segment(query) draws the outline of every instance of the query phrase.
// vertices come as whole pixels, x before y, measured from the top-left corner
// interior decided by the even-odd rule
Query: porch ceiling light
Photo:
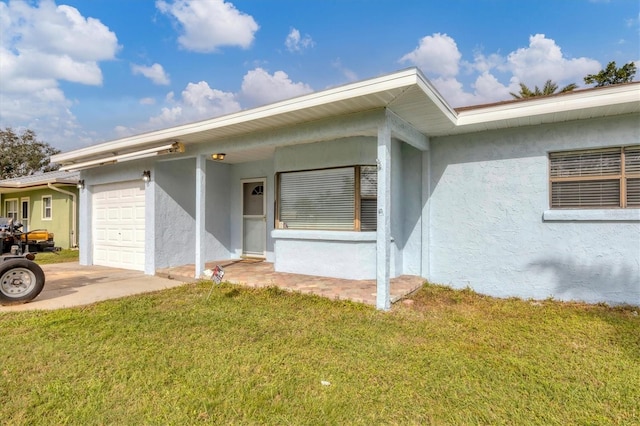
[[[77,188],[80,190],[84,189],[85,185],[85,181],[82,179],[77,182]]]
[[[215,153],[211,155],[211,158],[216,161],[220,161],[224,160],[224,159],[226,155],[225,153]]]
[[[145,183],[150,181],[151,177],[151,172],[148,170],[144,171],[143,171],[142,175],[142,179]]]
[[[73,171],[89,168],[95,166],[106,164],[116,163],[140,159],[159,155],[184,152],[184,145],[179,142],[173,142],[173,143],[161,146],[123,154],[83,162],[64,165],[58,169],[62,171],[75,170]]]

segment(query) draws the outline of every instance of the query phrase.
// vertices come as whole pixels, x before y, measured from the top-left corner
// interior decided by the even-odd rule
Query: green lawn
[[[584,424],[640,424],[640,319],[635,308],[612,308],[545,301],[499,300],[428,284],[413,297],[414,304],[399,303],[387,313],[366,306],[283,292],[274,288],[258,290],[228,285],[217,286],[207,300],[210,284],[200,283],[156,293],[100,303],[87,307],[45,312],[0,313],[0,419],[2,424],[113,424],[150,425],[221,424],[333,425],[350,424],[536,424],[553,425]]]
[[[78,261],[80,251],[76,250],[67,249],[65,250],[51,252],[51,251],[46,252],[42,252],[36,253],[35,261],[39,264],[47,264]]]

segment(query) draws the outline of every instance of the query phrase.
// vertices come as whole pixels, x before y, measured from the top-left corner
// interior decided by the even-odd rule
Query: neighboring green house
[[[55,246],[65,249],[77,247],[78,239],[77,229],[78,217],[78,188],[79,172],[72,172],[55,171],[51,172],[3,180],[0,180],[0,217],[11,217],[23,224],[23,231],[31,231],[42,229],[54,233]]]

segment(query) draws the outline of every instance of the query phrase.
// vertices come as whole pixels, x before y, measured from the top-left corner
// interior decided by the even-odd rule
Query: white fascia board
[[[454,109],[448,104],[444,98],[431,83],[420,73],[418,73],[417,77],[417,84],[421,89],[429,98],[440,110],[443,114],[446,117],[454,124],[456,124],[458,117],[458,115]]]
[[[413,85],[424,78],[419,77],[419,71],[413,67],[402,71],[342,86],[289,99],[265,106],[238,112],[206,120],[124,138],[81,149],[55,155],[50,158],[52,163],[63,163],[83,158],[107,153],[111,154],[123,149],[128,149],[154,142],[174,139],[179,140],[181,136],[239,124],[324,105],[349,99]]]
[[[19,182],[0,183],[0,189],[30,189],[28,190],[36,189],[40,187],[44,187],[46,188],[49,183],[53,184],[72,185],[76,185],[77,181],[78,180],[70,181],[67,179],[62,180],[60,179],[55,179],[51,180],[44,180],[28,182]]]
[[[30,176],[26,176],[27,179],[18,180],[14,180],[0,181],[0,188],[32,188],[38,186],[45,186],[49,183],[56,184],[71,184],[75,185],[77,182],[78,176],[69,177],[65,178],[60,177],[50,178],[52,177],[47,177],[40,179],[35,179]]]
[[[583,110],[609,106],[640,102],[640,85],[622,85],[605,89],[564,94],[557,96],[490,106],[458,112],[457,127],[475,124],[537,116],[562,112]]]

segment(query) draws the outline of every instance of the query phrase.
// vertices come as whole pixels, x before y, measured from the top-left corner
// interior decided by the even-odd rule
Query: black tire
[[[26,259],[12,259],[0,263],[0,304],[5,305],[24,303],[32,300],[40,294],[43,289],[45,282],[45,276],[43,271],[38,264]]]

